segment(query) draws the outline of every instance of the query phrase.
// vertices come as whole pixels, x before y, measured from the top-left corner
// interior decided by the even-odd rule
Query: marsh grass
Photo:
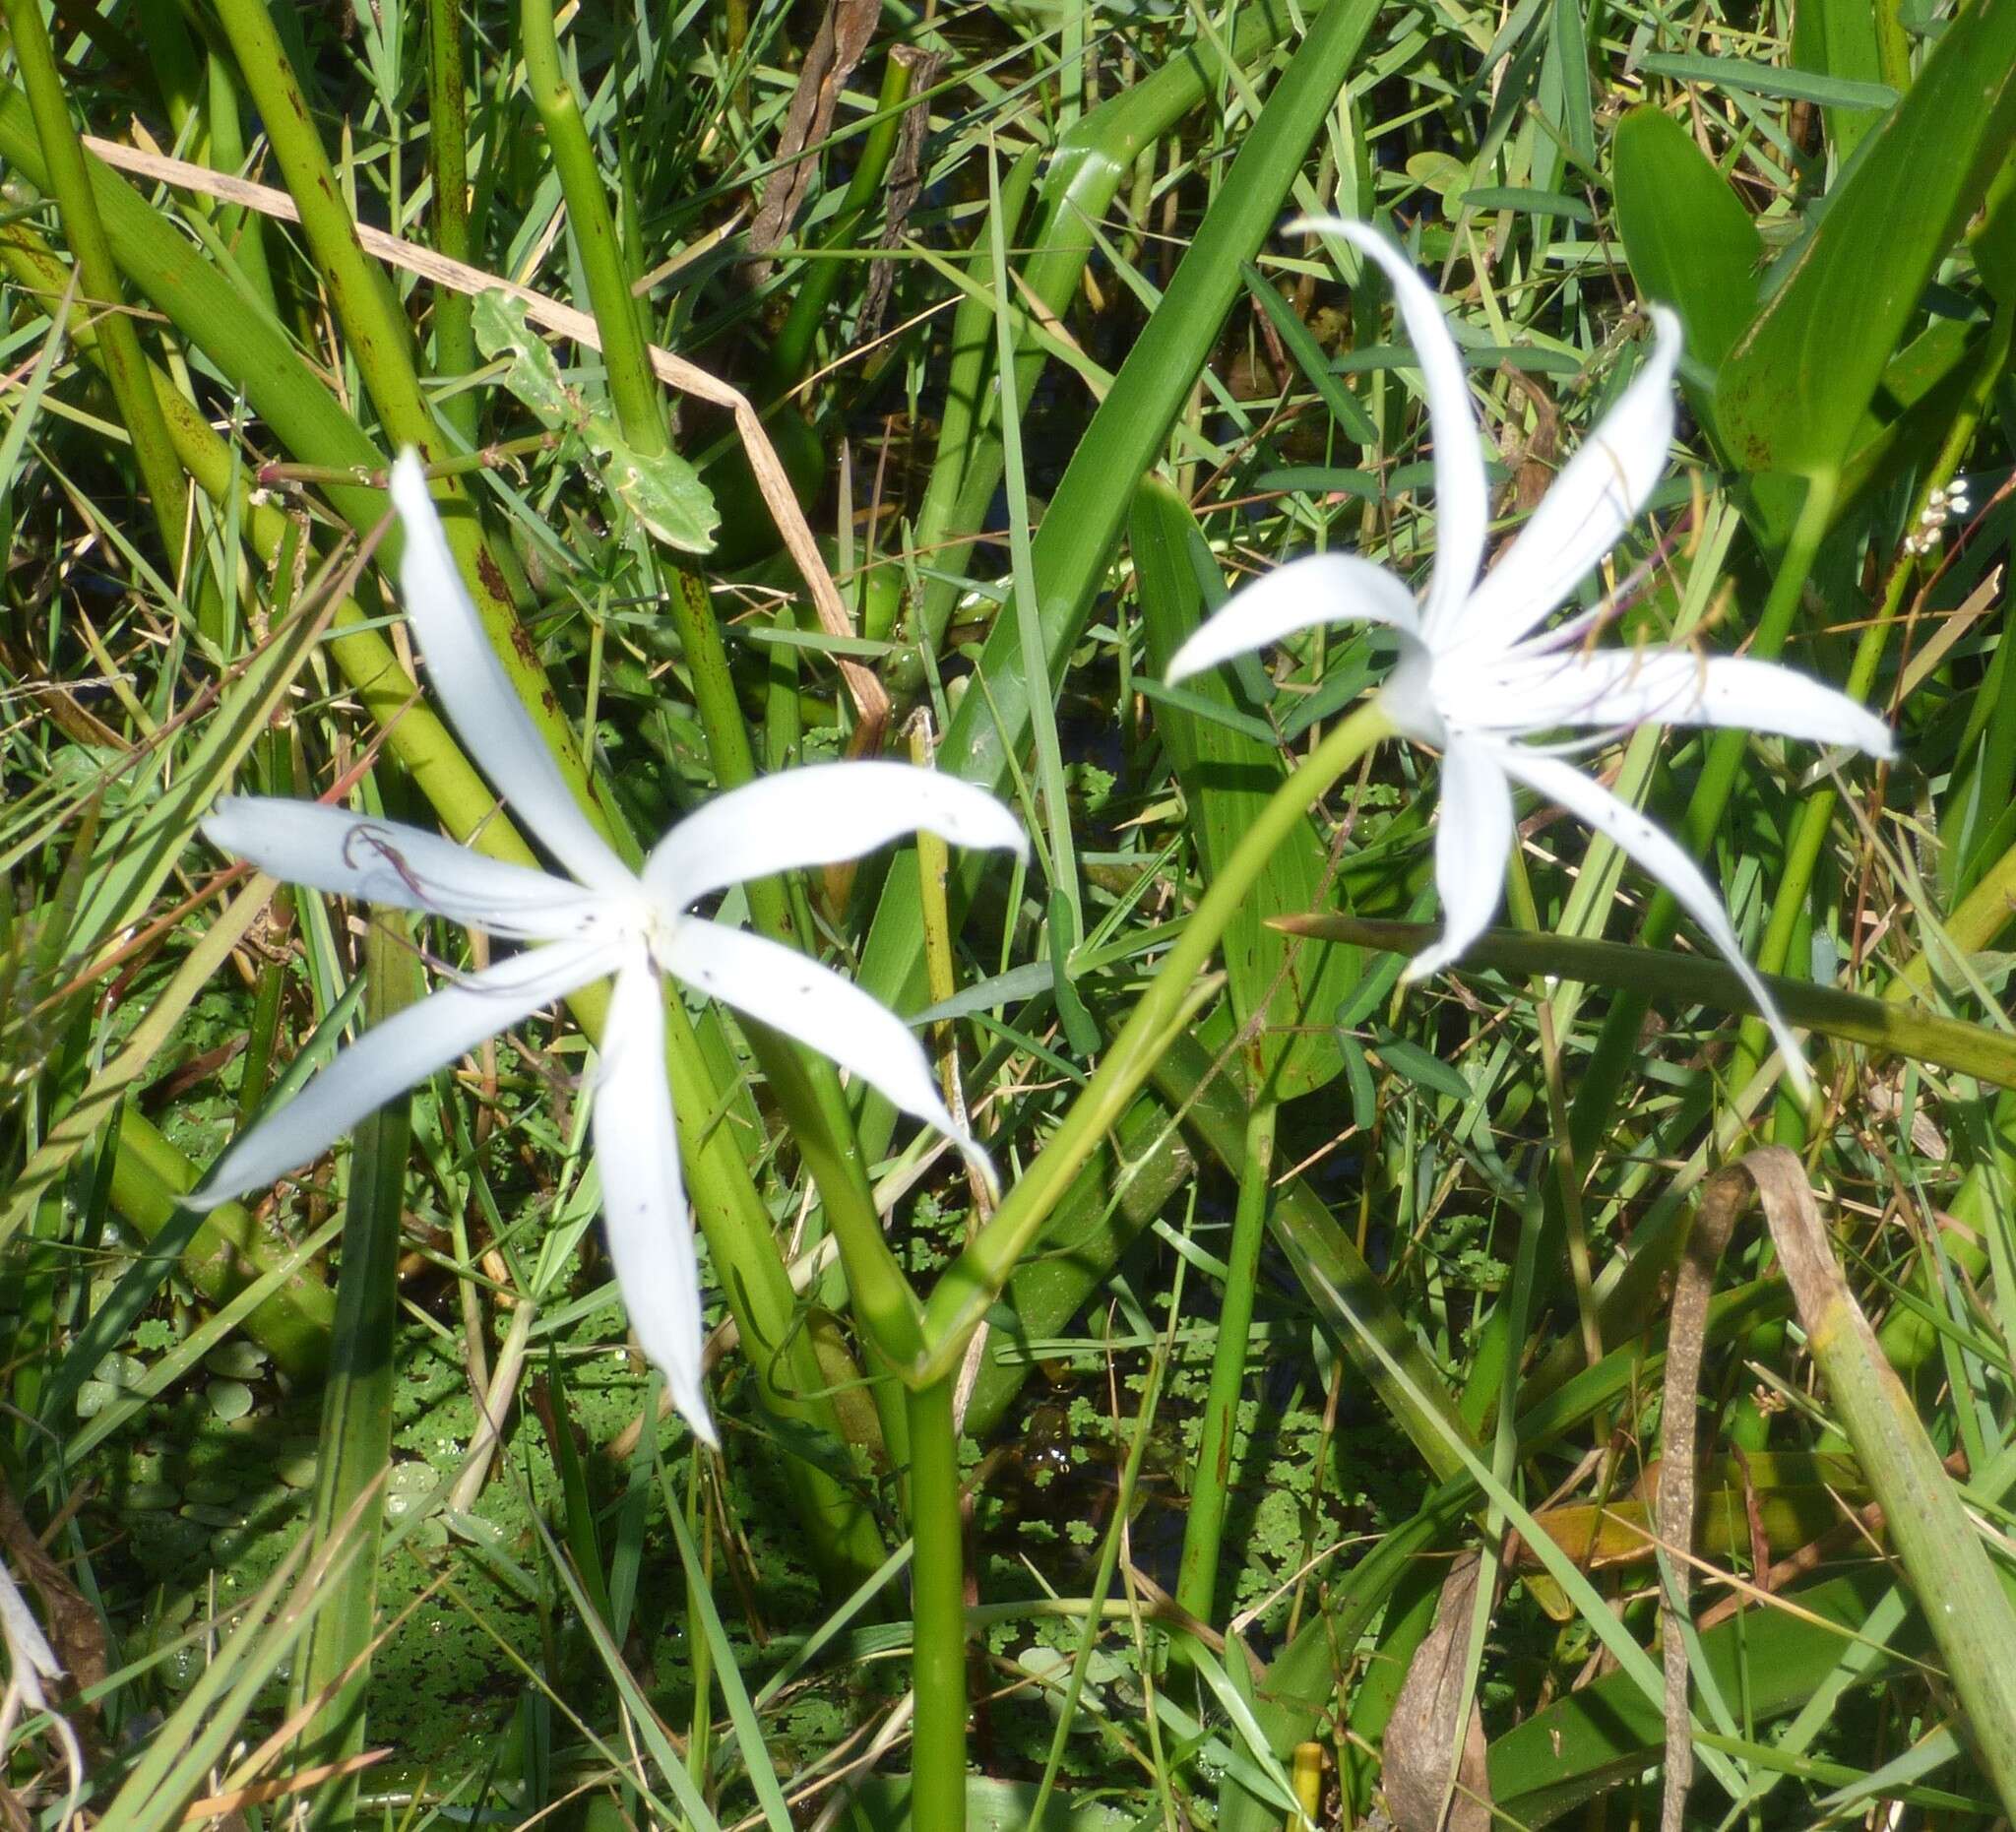
[[[0,1541],[69,1674],[55,1706],[82,1738],[82,1792],[45,1718],[11,1723],[0,1775],[9,1824],[883,1826],[907,1823],[914,1724],[974,1824],[1247,1828],[1284,1823],[1297,1744],[1319,1744],[1318,1824],[1373,1810],[1389,1716],[1460,1548],[1483,1544],[1495,1578],[1459,1645],[1493,1798],[1516,1823],[1657,1809],[1657,1567],[1616,1524],[1646,1517],[1658,1448],[1663,1281],[1710,1169],[1773,1139],[1798,1153],[1879,1341],[2009,1587],[2012,1106],[2002,946],[2015,864],[2016,676],[2002,630],[2016,213],[2006,89],[1951,103],[1952,32],[2009,49],[2011,0],[1908,8],[871,8],[788,236],[752,263],[822,8],[59,8],[41,52],[13,3],[13,82],[59,95],[73,129],[286,188],[303,224],[184,184],[65,176],[60,123],[0,95]],[[1626,638],[1781,652],[1895,719],[1905,760],[1833,777],[1799,746],[1643,729],[1598,765],[1704,853],[1753,959],[1792,979],[1890,1002],[1830,1042],[1823,999],[1811,1108],[1777,1088],[1712,983],[1661,975],[1672,918],[1605,842],[1524,804],[1507,925],[1531,932],[1471,969],[1407,991],[1370,924],[1432,916],[1430,758],[1387,745],[1322,801],[1273,867],[1273,895],[1349,913],[1349,940],[1242,929],[1199,1000],[1001,1256],[957,1158],[724,1013],[694,1005],[685,1057],[720,1457],[697,1450],[627,1346],[598,1236],[583,1084],[594,1000],[556,1009],[416,1090],[301,1177],[201,1220],[175,1202],[250,1117],[421,976],[480,963],[449,924],[374,922],[371,912],[234,874],[192,836],[225,788],[435,821],[503,856],[527,854],[408,670],[374,473],[422,431],[473,509],[457,526],[484,611],[564,762],[633,856],[682,811],[752,770],[856,749],[864,682],[1019,811],[1038,844],[1027,871],[956,855],[942,928],[909,851],[800,883],[756,887],[727,916],[790,929],[927,1031],[1009,1183],[1032,1186],[1252,809],[1384,669],[1362,635],[1166,688],[1166,622],[1320,542],[1418,570],[1435,545],[1412,358],[1375,290],[1272,231],[1288,213],[1380,214],[1410,238],[1457,322],[1510,528],[1628,377],[1656,287],[1688,325],[1689,414],[1672,476],[1610,568]],[[1980,1759],[1930,1632],[1938,1582],[1892,1563],[1864,1510],[1871,1448],[1845,1433],[1757,1229],[1737,1233],[1709,1307],[1689,1822],[1755,1826],[1922,1813],[1990,1823],[1992,1767]],[[452,288],[347,244],[360,221],[594,313],[607,353],[556,339],[558,418],[529,407]],[[985,1316],[955,1383],[959,1525],[913,1571],[912,1433],[931,1426],[878,1345],[904,1279],[932,1326]],[[839,638],[782,548],[733,420],[650,379],[645,337],[743,390],[789,473],[853,635]],[[713,554],[677,551],[610,485],[626,453],[710,488],[722,521]],[[909,1687],[913,1657],[960,1663],[973,1706],[963,1748]],[[1756,291],[1757,262],[1848,246],[1858,264]],[[1639,947],[1614,976],[1547,953],[1549,936]],[[1973,509],[1920,552],[1934,492],[1970,478]],[[1269,1116],[1268,1175],[1248,1174],[1249,1107]],[[466,222],[433,174],[469,172]],[[1189,1522],[1217,1518],[1218,1544],[1192,1550]]]

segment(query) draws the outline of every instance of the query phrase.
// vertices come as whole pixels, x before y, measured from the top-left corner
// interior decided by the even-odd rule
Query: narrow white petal
[[[1666,307],[1654,307],[1655,346],[1615,406],[1591,432],[1555,479],[1511,547],[1477,586],[1450,635],[1454,639],[1499,649],[1509,648],[1544,620],[1615,545],[1634,521],[1667,468],[1673,427],[1673,376],[1682,344],[1679,320]]]
[[[415,453],[403,451],[391,474],[391,495],[402,521],[401,591],[409,620],[416,631],[432,684],[464,744],[526,825],[584,883],[610,891],[635,883],[633,876],[586,818],[503,668],[463,583]]]
[[[891,760],[860,760],[795,768],[761,778],[712,798],[672,828],[655,848],[644,871],[645,883],[657,901],[674,911],[727,885],[790,869],[853,859],[915,830],[927,830],[960,847],[1009,850],[1026,857],[1029,842],[1013,812],[987,792],[955,776]]]
[[[213,845],[283,881],[365,901],[436,914],[506,936],[550,940],[593,928],[605,900],[568,880],[494,859],[414,827],[306,800],[225,796],[200,826]]]
[[[1511,774],[1593,828],[1606,835],[1669,890],[1730,963],[1757,1002],[1780,1046],[1788,1076],[1801,1096],[1810,1088],[1810,1077],[1798,1042],[1778,1011],[1759,976],[1745,959],[1718,892],[1679,845],[1648,818],[1561,759],[1542,756],[1512,745],[1501,754]]]
[[[612,971],[623,944],[596,938],[559,941],[510,958],[447,985],[374,1027],[310,1079],[297,1095],[235,1141],[215,1166],[199,1191],[183,1200],[201,1211],[271,1182],[311,1161],[377,1107],[487,1038],[500,1033],[556,998]]]
[[[1512,798],[1504,768],[1492,748],[1472,739],[1452,738],[1443,755],[1440,786],[1440,823],[1435,844],[1435,875],[1443,915],[1440,939],[1409,962],[1402,978],[1411,980],[1428,976],[1461,957],[1489,924],[1501,902],[1504,875],[1514,828]]]
[[[1370,562],[1341,553],[1319,553],[1300,558],[1267,572],[1240,589],[1222,608],[1193,631],[1170,660],[1166,678],[1173,683],[1206,670],[1239,655],[1257,651],[1301,631],[1331,623],[1365,621],[1391,626],[1410,639],[1418,636],[1418,620],[1413,597],[1397,576]]]
[[[65,1672],[4,1564],[0,1564],[0,1637],[17,1666],[12,1675],[38,1708],[47,1709],[37,1677],[60,1678]]]
[[[648,1358],[664,1372],[673,1404],[703,1442],[719,1447],[702,1379],[703,1320],[692,1228],[684,1193],[664,1052],[664,988],[641,952],[621,965],[599,1047],[592,1127],[601,1185],[607,1243],[633,1329]]]
[[[1433,442],[1436,530],[1436,554],[1420,623],[1430,648],[1442,649],[1476,582],[1488,533],[1487,482],[1464,367],[1437,297],[1399,249],[1363,221],[1311,218],[1292,226],[1341,235],[1375,263],[1387,277],[1421,369]]]
[[[1446,714],[1452,721],[1480,729],[1535,732],[1569,727],[1619,729],[1646,724],[1697,725],[1757,730],[1817,743],[1848,745],[1886,759],[1896,752],[1892,730],[1881,719],[1844,694],[1787,666],[1740,657],[1703,656],[1686,651],[1585,650],[1573,647],[1545,652],[1522,651],[1471,666],[1458,660],[1441,670]]]
[[[770,940],[709,920],[690,918],[678,922],[661,962],[674,977],[822,1052],[868,1084],[902,1109],[944,1132],[994,1188],[997,1183],[988,1154],[957,1124],[944,1104],[926,1054],[907,1026],[877,1000],[807,956]]]

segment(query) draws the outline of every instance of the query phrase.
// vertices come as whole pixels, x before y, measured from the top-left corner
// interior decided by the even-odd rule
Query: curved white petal
[[[664,1372],[673,1404],[703,1442],[719,1447],[702,1379],[703,1321],[691,1219],[685,1199],[665,1058],[663,989],[647,957],[638,953],[620,967],[599,1047],[592,1122],[608,1247],[633,1329],[648,1357]]]
[[[1394,574],[1364,559],[1336,552],[1307,555],[1269,571],[1238,590],[1222,608],[1193,631],[1171,659],[1165,677],[1173,684],[1238,656],[1264,648],[1303,630],[1335,622],[1366,621],[1392,626],[1410,640],[1418,640],[1418,618],[1412,594]]]
[[[1751,993],[1780,1046],[1788,1077],[1802,1096],[1810,1089],[1810,1078],[1801,1049],[1758,975],[1744,957],[1718,892],[1679,845],[1641,812],[1627,804],[1564,761],[1511,746],[1502,753],[1505,768],[1515,777],[1611,840],[1670,890],[1732,966]]]
[[[225,796],[200,824],[211,844],[284,882],[366,901],[436,914],[505,936],[553,940],[593,929],[606,901],[569,880],[494,859],[412,826],[364,816],[328,804],[284,798]]]
[[[1436,553],[1421,619],[1422,631],[1431,648],[1443,648],[1478,577],[1488,532],[1487,483],[1465,370],[1437,297],[1399,249],[1365,222],[1336,219],[1305,219],[1291,226],[1341,235],[1375,263],[1387,277],[1421,369],[1433,442],[1436,530]]]
[[[1545,653],[1522,652],[1470,666],[1460,657],[1441,669],[1440,687],[1448,718],[1483,729],[1536,732],[1565,727],[1625,728],[1648,723],[1711,726],[1756,730],[1818,743],[1849,745],[1885,759],[1896,753],[1892,730],[1880,718],[1837,690],[1781,664],[1738,657],[1701,656],[1685,651],[1582,650],[1572,647]]]
[[[634,877],[585,817],[503,668],[464,586],[415,453],[403,451],[391,472],[391,495],[401,517],[404,538],[400,569],[401,592],[409,619],[416,631],[431,682],[463,742],[525,824],[583,883],[612,891],[634,883]]]
[[[864,1081],[906,1112],[926,1121],[950,1138],[993,1189],[998,1187],[990,1158],[956,1122],[943,1101],[926,1054],[908,1027],[876,999],[806,955],[762,937],[699,917],[679,920],[661,952],[661,964],[676,978],[822,1052]]]
[[[852,859],[920,828],[964,848],[1004,848],[1026,857],[1029,842],[1013,813],[989,793],[957,777],[892,760],[859,760],[795,768],[766,776],[712,798],[672,828],[655,847],[643,874],[648,890],[661,904],[677,911],[715,890],[781,871]]]
[[[215,1165],[201,1189],[182,1200],[201,1211],[271,1182],[316,1158],[338,1138],[387,1101],[556,998],[609,973],[634,944],[590,938],[559,941],[510,958],[447,985],[369,1030],[308,1081],[298,1094],[236,1140]]]
[[[1673,377],[1681,347],[1681,325],[1671,310],[1653,306],[1655,346],[1617,403],[1591,432],[1559,474],[1510,548],[1477,586],[1448,634],[1451,640],[1508,649],[1544,621],[1614,546],[1638,515],[1667,468],[1674,421]]]
[[[1405,980],[1420,979],[1459,958],[1488,926],[1501,902],[1505,870],[1514,828],[1512,797],[1505,771],[1493,748],[1472,739],[1452,738],[1443,756],[1440,789],[1440,822],[1435,845],[1435,873],[1442,914],[1442,933],[1438,941],[1412,959],[1402,973]]]

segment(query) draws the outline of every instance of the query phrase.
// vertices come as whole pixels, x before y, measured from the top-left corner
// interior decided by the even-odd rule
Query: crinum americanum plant
[[[583,814],[491,648],[451,556],[417,458],[407,452],[393,469],[391,492],[405,530],[401,592],[433,686],[458,733],[527,830],[567,871],[567,877],[498,860],[425,831],[315,802],[225,797],[202,826],[212,844],[287,883],[446,917],[527,947],[473,973],[452,976],[432,994],[373,1027],[223,1153],[195,1201],[204,1208],[265,1185],[314,1159],[379,1105],[557,999],[604,978],[615,981],[594,1078],[592,1129],[609,1249],[637,1339],[665,1374],[675,1406],[705,1440],[716,1437],[701,1382],[702,1312],[695,1250],[683,1189],[665,1053],[666,981],[684,982],[831,1057],[906,1111],[944,1131],[991,1184],[988,1157],[944,1106],[922,1046],[889,1009],[804,953],[690,912],[695,904],[740,881],[852,858],[920,828],[961,846],[1026,851],[1018,821],[994,798],[960,780],[895,761],[862,760],[789,769],[716,796],[669,830],[634,872]]]

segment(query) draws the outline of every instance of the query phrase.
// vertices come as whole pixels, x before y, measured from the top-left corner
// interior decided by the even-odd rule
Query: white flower
[[[609,975],[615,979],[595,1084],[593,1129],[610,1253],[639,1342],[667,1376],[675,1405],[702,1437],[715,1441],[701,1383],[702,1310],[665,1065],[663,978],[677,979],[824,1052],[902,1108],[943,1130],[991,1181],[991,1165],[945,1108],[923,1049],[897,1016],[844,979],[790,947],[686,913],[695,902],[741,880],[852,858],[920,827],[959,845],[1025,850],[1022,829],[1003,805],[965,782],[896,762],[864,761],[806,767],[759,780],[711,800],[662,838],[639,874],[628,869],[581,812],[490,647],[450,555],[416,457],[407,452],[393,469],[392,493],[406,531],[401,589],[435,688],[467,748],[572,880],[489,858],[418,829],[296,800],[225,797],[202,826],[211,842],[279,878],[327,892],[439,915],[501,936],[542,943],[452,982],[373,1028],[223,1154],[194,1204],[209,1208],[303,1165],[390,1098],[559,997]]]
[[[1431,427],[1438,525],[1433,570],[1421,604],[1395,574],[1354,556],[1322,553],[1290,563],[1244,589],[1181,647],[1167,669],[1172,682],[1314,625],[1361,619],[1390,627],[1401,654],[1379,701],[1399,732],[1442,752],[1442,810],[1434,862],[1444,917],[1442,938],[1408,964],[1409,979],[1430,974],[1462,955],[1495,916],[1514,826],[1511,784],[1518,781],[1604,833],[1666,885],[1741,976],[1783,1048],[1789,1073],[1803,1088],[1807,1073],[1794,1038],[1745,959],[1715,889],[1670,836],[1574,767],[1566,754],[1587,745],[1534,745],[1519,739],[1580,726],[1607,734],[1651,722],[1742,727],[1893,755],[1892,733],[1879,719],[1842,694],[1776,663],[1681,651],[1593,649],[1602,609],[1542,627],[1622,537],[1665,471],[1672,429],[1671,380],[1681,345],[1673,313],[1654,306],[1655,348],[1617,403],[1569,461],[1503,558],[1480,577],[1488,530],[1486,479],[1462,363],[1434,295],[1393,245],[1361,223],[1327,220],[1303,225],[1346,237],[1388,275],[1422,372]]]

